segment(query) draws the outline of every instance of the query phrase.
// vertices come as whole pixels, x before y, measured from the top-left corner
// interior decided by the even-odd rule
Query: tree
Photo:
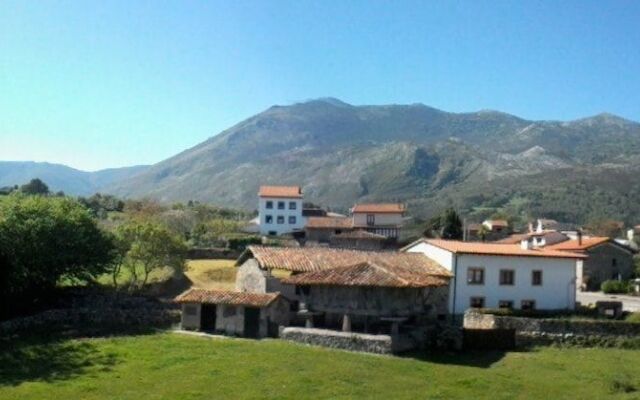
[[[461,219],[453,208],[448,208],[441,214],[430,219],[427,224],[424,234],[428,237],[439,237],[445,239],[450,239],[461,240],[463,236],[463,229]]]
[[[65,197],[27,196],[19,192],[0,198],[0,243],[1,267],[0,295],[13,300],[9,303],[16,304],[18,298],[23,301],[32,299],[51,291],[62,279],[77,281],[94,281],[97,276],[108,271],[113,257],[113,241],[101,231],[87,209],[76,201]]]
[[[174,234],[161,224],[154,222],[137,222],[133,221],[118,227],[116,234],[123,255],[121,266],[124,265],[131,273],[130,289],[142,288],[147,283],[150,272],[155,269],[166,266],[170,267],[177,271],[183,271],[186,253],[186,245],[180,237]],[[117,279],[114,274],[114,281]],[[140,269],[142,274],[140,278]]]
[[[47,185],[43,181],[38,178],[34,178],[28,183],[20,187],[20,191],[25,194],[32,195],[49,195],[49,189]]]
[[[456,211],[452,208],[448,208],[443,215],[441,221],[441,234],[440,236],[444,239],[461,240],[463,237],[463,229],[461,220],[459,216]]]
[[[486,225],[482,224],[481,223],[478,229],[477,234],[477,236],[482,240],[480,241],[484,242],[486,238],[491,232],[491,231]]]

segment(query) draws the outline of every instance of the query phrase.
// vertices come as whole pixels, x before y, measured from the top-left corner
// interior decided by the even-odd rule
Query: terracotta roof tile
[[[518,244],[505,244],[477,242],[466,242],[450,240],[434,239],[422,239],[404,247],[401,251],[406,251],[407,249],[420,242],[424,242],[454,253],[500,256],[542,257],[555,258],[568,258],[581,259],[586,257],[584,255],[565,251],[554,250],[547,247],[528,249],[524,249]]]
[[[570,240],[545,247],[549,249],[565,251],[583,251],[593,247],[604,243],[610,241],[610,238],[606,237],[583,237],[581,241],[575,240]]]
[[[193,303],[216,304],[241,305],[259,307],[264,307],[268,305],[279,297],[280,293],[256,293],[227,291],[209,290],[192,288],[176,297],[174,301],[178,303]]]
[[[302,198],[303,196],[301,188],[298,186],[261,186],[258,193],[260,197],[265,197],[288,198]]]
[[[446,286],[449,281],[449,276],[435,275],[418,266],[412,265],[398,266],[380,262],[364,261],[353,265],[325,270],[321,270],[294,275],[283,280],[283,283],[303,285],[328,285],[351,286],[388,287],[421,287]]]
[[[333,237],[339,239],[365,239],[382,240],[386,240],[385,236],[359,229],[354,231],[339,233],[341,234],[334,234]]]
[[[305,228],[318,229],[348,229],[353,227],[353,219],[349,217],[309,217],[306,224]]]
[[[308,272],[348,266],[368,261],[379,265],[383,264],[392,268],[419,269],[429,274],[441,276],[450,276],[449,272],[437,263],[421,254],[415,253],[381,252],[327,248],[283,248],[259,246],[249,246],[240,258],[236,264],[240,264],[249,257],[253,256],[263,269],[280,269],[295,272]]]
[[[404,213],[405,209],[404,205],[399,203],[381,203],[379,204],[357,204],[353,207],[352,212],[355,213]]]

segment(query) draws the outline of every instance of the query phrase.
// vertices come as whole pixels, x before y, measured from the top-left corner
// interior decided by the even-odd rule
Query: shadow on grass
[[[90,370],[109,371],[117,362],[116,354],[108,354],[100,353],[93,344],[87,341],[71,341],[64,338],[46,339],[32,337],[27,339],[8,340],[4,339],[0,341],[0,386],[15,386],[27,381],[42,381],[49,382],[69,379],[86,373]]]
[[[464,366],[479,368],[489,368],[494,364],[503,359],[508,352],[522,352],[527,350],[520,349],[511,351],[497,350],[465,350],[458,352],[442,351],[420,352],[412,352],[400,355],[401,357],[410,358],[417,360],[438,364]]]

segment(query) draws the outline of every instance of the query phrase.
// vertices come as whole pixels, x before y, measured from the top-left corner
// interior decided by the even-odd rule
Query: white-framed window
[[[284,210],[285,208],[285,202],[283,201],[278,201],[277,206],[278,209],[280,210]]]
[[[366,222],[368,226],[372,226],[375,225],[375,215],[373,214],[367,214],[366,217]]]
[[[484,283],[484,268],[480,267],[469,267],[467,273],[467,283],[470,285],[483,285]]]
[[[508,270],[504,269],[499,271],[499,281],[500,285],[514,285],[515,277],[515,271],[513,270]]]
[[[469,303],[471,308],[484,308],[485,304],[485,298],[483,297],[470,297],[470,303]]]
[[[543,271],[541,270],[533,270],[532,273],[532,285],[535,286],[541,286],[543,281]]]
[[[267,209],[273,209],[273,201],[269,201],[271,200],[267,201],[266,202],[265,206],[266,208]]]
[[[271,215],[266,215],[265,218],[265,223],[268,224],[272,224],[273,222],[273,216]]]
[[[513,301],[511,300],[499,300],[498,305],[499,308],[504,309],[513,309]]]
[[[535,310],[536,308],[536,301],[534,300],[522,300],[521,303],[521,309],[524,310]]]
[[[284,224],[285,219],[284,216],[277,216],[277,224]]]
[[[294,201],[290,201],[289,204],[289,209],[292,210],[296,210],[297,208],[297,203]]]
[[[288,219],[289,224],[293,225],[296,224],[297,218],[296,220],[296,216],[289,216]]]

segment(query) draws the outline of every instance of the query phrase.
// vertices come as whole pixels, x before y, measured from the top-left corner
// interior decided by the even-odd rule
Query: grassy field
[[[210,289],[233,290],[235,287],[235,281],[236,273],[235,260],[214,259],[212,260],[189,260],[186,267],[185,274],[191,281],[195,287]]]
[[[100,339],[68,340],[59,341],[25,340],[0,343],[0,398],[4,400],[17,399],[252,399],[322,398],[411,399],[487,398],[496,399],[566,399],[638,398],[640,383],[640,351],[607,349],[568,349],[546,348],[529,352],[449,354],[416,358],[403,358],[360,354],[305,346],[274,340],[211,339],[168,333]]]

